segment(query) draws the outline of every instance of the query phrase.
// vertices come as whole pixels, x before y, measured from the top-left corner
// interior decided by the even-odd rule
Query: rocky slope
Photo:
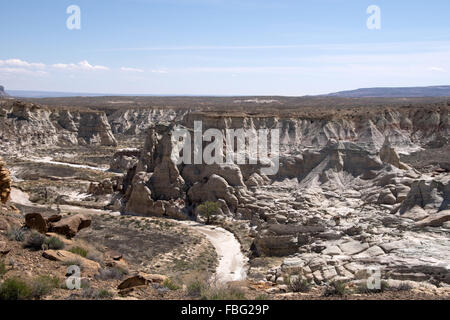
[[[52,109],[29,103],[24,103],[16,100],[0,102],[0,143],[2,147],[2,152],[6,152],[14,150],[25,149],[29,150],[37,148],[56,146],[60,146],[83,145],[87,144],[94,145],[116,145],[116,140],[111,131],[111,128],[104,113],[96,111],[69,109]]]

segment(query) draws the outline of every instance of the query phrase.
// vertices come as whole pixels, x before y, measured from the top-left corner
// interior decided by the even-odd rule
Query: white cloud
[[[432,71],[441,72],[445,72],[447,71],[443,68],[439,67],[430,67],[429,70]]]
[[[109,68],[104,66],[98,65],[92,65],[86,60],[84,60],[76,64],[74,63],[66,64],[60,63],[51,65],[53,66],[51,67],[62,70],[68,70],[75,71],[79,70],[86,71],[104,71],[109,70]]]
[[[27,68],[34,68],[41,69],[45,68],[45,64],[41,63],[32,63],[18,59],[10,59],[6,60],[0,60],[0,66],[10,67]]]
[[[24,68],[16,68],[4,67],[0,67],[0,74],[5,74],[10,75],[14,74],[21,75],[34,75],[41,76],[46,75],[49,73],[48,72],[40,70],[32,70]]]
[[[126,67],[121,67],[121,69],[119,70],[126,72],[134,72],[143,73],[144,71],[144,70],[136,68]]]
[[[157,69],[151,71],[152,73],[167,74],[168,72],[167,70]]]

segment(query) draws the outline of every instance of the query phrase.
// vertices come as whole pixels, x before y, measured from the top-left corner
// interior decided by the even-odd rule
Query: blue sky
[[[0,84],[9,89],[130,94],[267,95],[294,95],[317,94],[362,87],[385,86],[417,86],[450,84],[450,0],[415,1],[407,0],[205,0],[17,0],[11,1],[1,0],[0,25],[2,36],[0,43]],[[81,10],[81,30],[68,30],[66,8],[71,5],[78,5]],[[377,5],[381,10],[381,30],[369,30],[365,24],[369,16],[365,10],[371,5]]]

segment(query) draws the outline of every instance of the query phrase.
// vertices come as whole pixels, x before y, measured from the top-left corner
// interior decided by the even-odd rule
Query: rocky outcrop
[[[0,202],[2,203],[6,203],[9,199],[11,188],[11,180],[9,171],[6,168],[6,164],[0,156]]]
[[[407,165],[401,162],[399,157],[397,153],[393,147],[391,145],[390,141],[388,137],[386,137],[385,141],[381,149],[379,154],[381,161],[392,165],[400,169],[408,170],[409,168]]]
[[[450,209],[450,175],[444,175],[446,176],[436,179],[418,180],[413,182],[411,189],[402,204],[399,210],[402,215],[406,214],[417,207],[421,208],[427,214],[434,214],[440,211]]]
[[[68,238],[72,238],[81,230],[90,226],[91,224],[91,218],[85,215],[81,214],[76,214],[76,215],[61,219],[59,222],[49,223],[48,227],[48,231],[57,233],[65,236]]]
[[[139,156],[140,156],[140,150],[136,149],[123,149],[125,150],[120,150],[115,153],[112,158],[110,165],[110,170],[114,172],[126,172],[137,165]]]
[[[0,102],[0,143],[2,146],[2,152],[12,151],[25,148],[29,150],[33,148],[88,144],[113,146],[117,144],[116,140],[112,132],[104,112],[72,109],[52,109],[34,104],[26,103],[15,100]]]

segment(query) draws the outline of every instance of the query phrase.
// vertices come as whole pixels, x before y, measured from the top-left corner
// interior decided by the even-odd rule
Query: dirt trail
[[[42,158],[30,158],[26,160],[28,160],[37,163],[42,163],[59,165],[66,166],[74,168],[88,169],[98,171],[104,172],[109,170],[109,168],[100,167],[96,167],[85,165],[76,164],[70,163],[65,162],[53,161],[51,157],[46,157]]]
[[[241,251],[240,243],[237,240],[232,233],[220,227],[205,225],[190,221],[181,221],[180,223],[190,227],[205,235],[215,248],[219,257],[219,264],[216,273],[216,281],[223,282],[238,281],[246,278],[246,267],[248,259]]]
[[[246,278],[247,263],[248,259],[241,251],[240,244],[232,233],[220,227],[204,225],[191,221],[184,221],[170,220],[186,226],[206,236],[208,240],[212,243],[215,248],[219,258],[219,264],[216,271],[216,276],[215,280],[222,282],[238,281]],[[11,195],[11,202],[18,204],[36,207],[44,207],[30,202],[28,194],[16,188],[12,188]],[[74,206],[60,206],[61,209],[77,213],[99,214],[104,213],[113,215],[117,215],[118,213],[106,210],[90,209]]]

